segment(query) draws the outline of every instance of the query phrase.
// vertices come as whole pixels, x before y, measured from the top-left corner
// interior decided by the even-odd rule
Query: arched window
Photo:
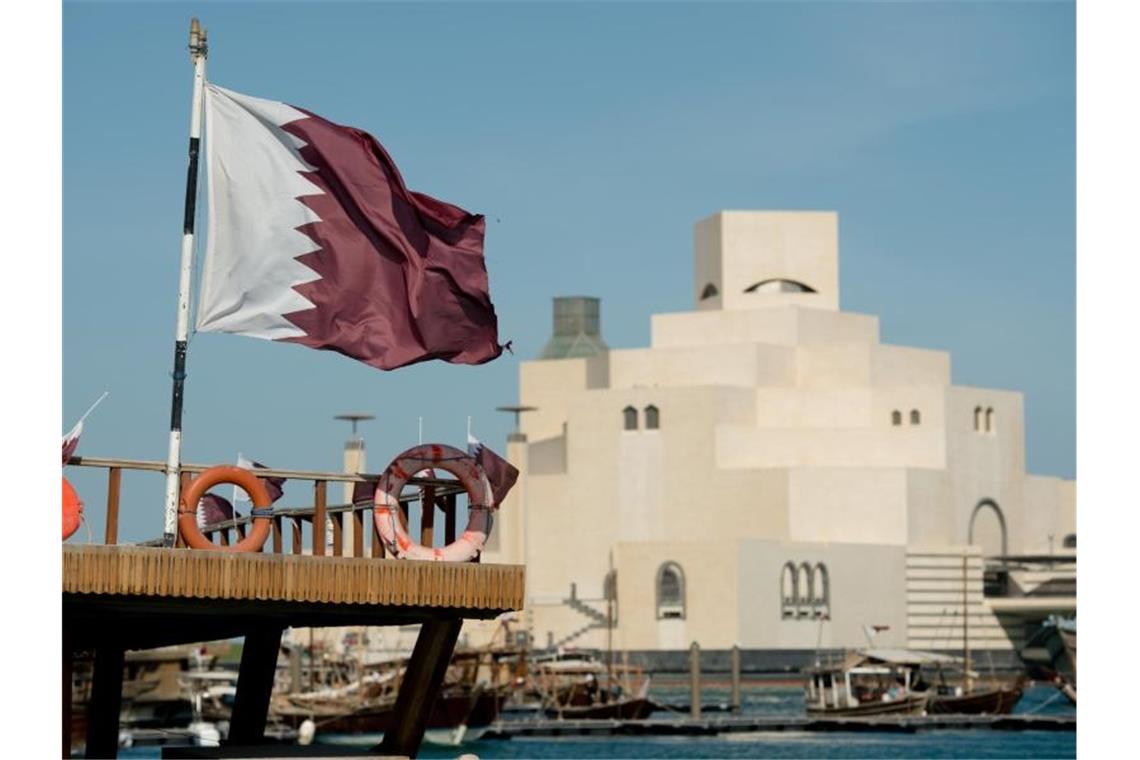
[[[912,409],[909,415],[910,425],[919,425],[921,422],[921,416],[920,412],[916,409]]]
[[[1063,548],[1076,549],[1077,547],[1077,541],[1076,534],[1067,534],[1063,539]]]
[[[977,406],[974,411],[974,429],[977,433],[982,431],[983,417],[983,407]]]
[[[645,408],[645,421],[646,429],[659,429],[659,409],[654,405],[650,405]]]
[[[719,292],[714,283],[707,283],[700,296],[700,300],[706,300],[716,296]]]
[[[829,584],[829,578],[827,568],[823,563],[817,563],[814,568],[813,581],[813,591],[814,617],[829,616],[830,591]]]
[[[683,619],[685,615],[685,599],[684,576],[681,568],[676,562],[667,562],[661,565],[657,573],[657,619]]]
[[[985,432],[990,433],[996,432],[995,410],[991,407],[986,409],[985,416]]]
[[[627,406],[623,411],[624,425],[624,430],[638,430],[638,413],[637,409],[631,406]]]
[[[797,603],[797,571],[795,565],[791,562],[787,562],[782,568],[780,580],[781,610],[782,617],[787,618],[794,616]]]
[[[797,595],[798,599],[797,612],[800,617],[809,616],[813,603],[813,579],[814,573],[810,564],[806,562],[802,562],[798,569],[797,588]]]
[[[1008,552],[1007,528],[1003,512],[997,503],[991,499],[982,499],[974,508],[968,524],[967,543],[980,546],[983,552],[983,556],[1005,556]]]
[[[891,421],[893,426],[900,426],[902,423],[902,413],[898,410],[894,410],[891,414]]]

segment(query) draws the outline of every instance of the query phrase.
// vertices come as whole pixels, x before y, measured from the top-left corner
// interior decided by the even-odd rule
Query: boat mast
[[[188,334],[191,269],[193,256],[195,208],[196,203],[201,116],[207,54],[207,29],[200,28],[198,18],[192,18],[189,47],[194,70],[188,161],[180,271],[176,334],[172,380],[171,418],[166,473],[166,494],[164,520],[164,546],[174,546],[177,528],[177,514],[180,485],[181,432],[182,426],[183,393]]]
[[[963,642],[964,677],[965,693],[969,694],[972,690],[972,680],[970,674],[970,660],[968,630],[968,548],[963,557]]]

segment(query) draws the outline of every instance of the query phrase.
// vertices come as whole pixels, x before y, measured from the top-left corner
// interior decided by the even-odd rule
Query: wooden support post
[[[424,487],[421,502],[421,534],[420,541],[421,545],[432,548],[434,539],[434,522],[435,506],[434,487]]]
[[[280,626],[251,629],[245,636],[227,745],[249,745],[262,743],[276,668],[282,633]]]
[[[382,743],[374,749],[385,754],[412,757],[416,756],[452,656],[462,623],[460,618],[426,621],[422,626],[398,694],[390,727],[386,732]]]
[[[289,649],[289,661],[290,671],[289,692],[292,694],[300,692],[302,688],[301,677],[301,648],[295,644]]]
[[[691,645],[690,650],[690,675],[691,697],[690,710],[691,718],[695,720],[701,718],[701,683],[700,660],[700,647],[698,643],[694,641]]]
[[[105,534],[105,544],[112,545],[117,544],[117,536],[119,509],[121,481],[121,468],[112,466],[109,470]]]
[[[364,533],[363,510],[354,508],[351,513],[352,517],[353,535],[352,539],[353,543],[352,557],[364,557]]]
[[[61,757],[70,758],[71,754],[72,712],[72,695],[74,654],[65,628],[63,636],[62,647],[62,744],[63,751]]]
[[[283,552],[283,521],[281,517],[273,517],[272,522],[273,553],[280,554]]]
[[[114,645],[101,645],[96,648],[95,653],[91,699],[88,707],[86,745],[85,756],[89,758],[113,758],[117,756],[124,661],[124,649]]]
[[[734,644],[731,651],[731,696],[730,705],[733,712],[739,712],[741,707],[741,659],[740,648],[738,644]]]
[[[457,503],[456,496],[454,494],[444,497],[445,525],[445,545],[449,545],[456,540],[456,517]]]
[[[324,556],[326,548],[327,536],[327,518],[326,509],[327,483],[323,481],[316,481],[314,488],[314,513],[312,523],[313,527],[312,534],[312,556]]]

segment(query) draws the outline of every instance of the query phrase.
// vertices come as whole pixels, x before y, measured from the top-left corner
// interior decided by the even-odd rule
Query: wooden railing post
[[[191,473],[183,470],[180,474],[179,484],[180,482],[180,495],[186,491],[192,479]],[[178,548],[185,548],[186,544],[181,534],[181,530],[177,530],[175,545]],[[228,536],[226,541],[222,543],[228,543]]]
[[[321,556],[325,554],[327,538],[327,516],[326,509],[327,485],[326,481],[319,480],[314,483],[314,508],[312,536],[312,556]]]
[[[117,536],[122,468],[116,467],[111,467],[108,474],[108,490],[106,510],[105,544],[112,545],[117,544]]]
[[[291,521],[292,531],[291,550],[293,555],[299,555],[303,554],[303,520],[299,518],[293,518]]]
[[[371,521],[371,531],[372,535],[371,542],[371,556],[374,558],[383,558],[385,555],[385,551],[382,538],[376,523],[374,509],[370,514],[372,518]]]
[[[421,534],[420,543],[424,546],[429,547],[433,546],[434,536],[435,492],[434,487],[428,486],[423,488],[422,492],[423,496],[421,500]]]
[[[452,494],[444,497],[445,525],[445,544],[449,545],[456,540],[456,516],[457,502],[456,495]]]
[[[352,517],[353,539],[353,557],[364,557],[364,536],[363,509],[358,509],[354,506],[351,513]]]

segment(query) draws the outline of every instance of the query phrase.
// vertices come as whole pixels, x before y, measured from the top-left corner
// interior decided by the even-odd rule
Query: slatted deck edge
[[[98,545],[94,546],[63,546],[63,593],[68,594],[97,594],[155,597],[384,605],[452,609],[521,610],[524,594],[524,567],[512,565],[405,561],[386,559],[321,557],[251,553],[237,553],[158,548]]]

